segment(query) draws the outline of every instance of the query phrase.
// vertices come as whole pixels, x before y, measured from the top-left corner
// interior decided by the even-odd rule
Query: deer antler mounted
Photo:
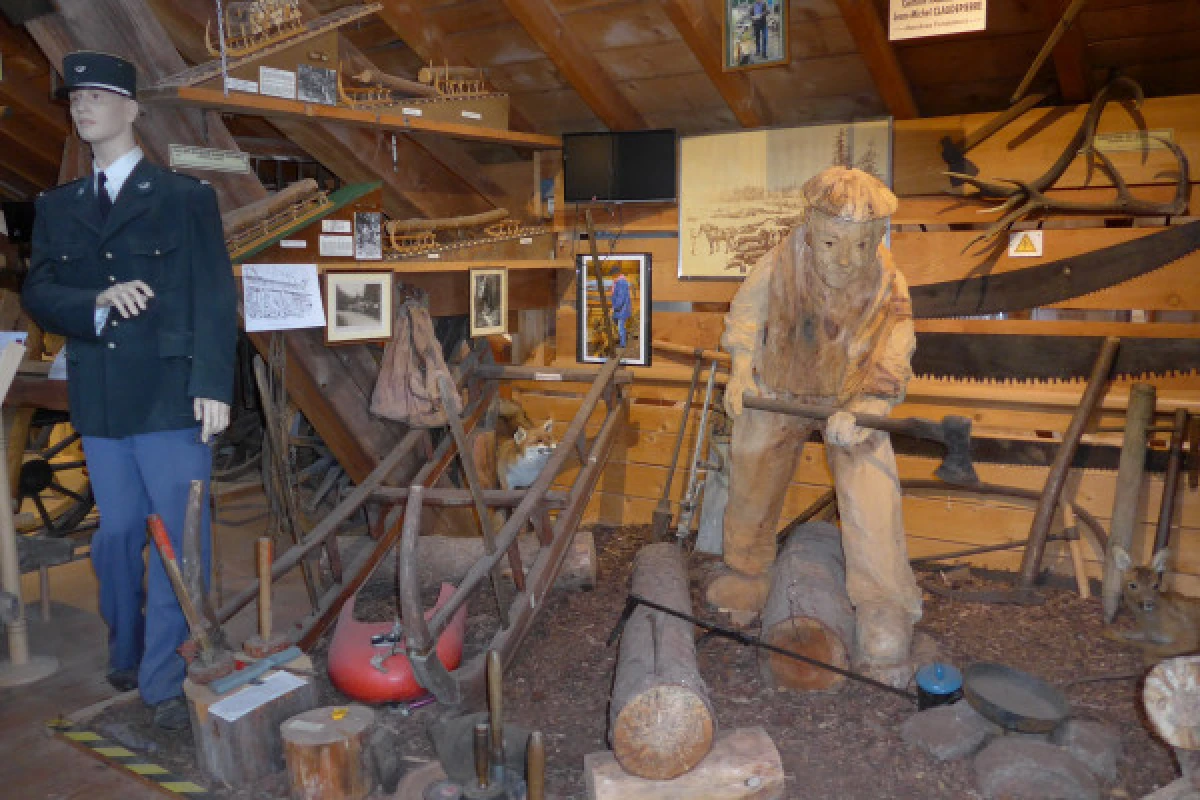
[[[1132,94],[1135,108],[1140,107],[1144,99],[1141,87],[1131,79],[1120,76],[1103,88],[1092,101],[1081,125],[1062,154],[1044,174],[1030,182],[1008,179],[986,180],[955,172],[944,174],[976,187],[980,198],[1005,198],[1001,204],[980,213],[1002,213],[1003,217],[964,246],[964,252],[979,242],[993,239],[1016,222],[1041,211],[1058,211],[1084,213],[1119,213],[1135,215],[1179,215],[1187,209],[1189,189],[1189,163],[1183,150],[1176,143],[1157,137],[1153,137],[1172,151],[1179,163],[1179,174],[1175,196],[1172,201],[1163,203],[1147,201],[1134,197],[1113,163],[1105,154],[1094,147],[1094,138],[1099,117],[1115,89],[1121,86]],[[1044,193],[1065,173],[1077,154],[1083,154],[1087,160],[1087,175],[1083,185],[1088,184],[1097,165],[1109,176],[1117,193],[1116,199],[1106,202],[1077,202],[1048,197]]]

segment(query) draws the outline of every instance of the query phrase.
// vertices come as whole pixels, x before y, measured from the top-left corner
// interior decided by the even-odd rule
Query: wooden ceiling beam
[[[1087,54],[1087,43],[1077,15],[1072,25],[1067,28],[1051,53],[1061,97],[1064,103],[1086,103],[1091,97],[1090,69]],[[1046,13],[1049,30],[1053,29],[1070,4],[1072,0],[1050,0],[1041,4]]]
[[[11,134],[8,130],[0,125],[0,146],[6,155],[2,162],[8,170],[41,190],[53,187],[57,176],[58,166],[57,159],[52,162],[46,160],[27,146],[25,142]]]
[[[908,81],[904,74],[896,53],[890,42],[875,5],[871,0],[837,0],[837,5],[863,59],[885,106],[895,119],[913,119],[919,117],[918,107]]]
[[[27,114],[52,133],[61,141],[71,132],[71,123],[64,104],[55,101],[51,96],[44,76],[39,80],[30,80],[29,76],[15,73],[6,68],[0,83],[0,100]],[[11,48],[23,53],[29,45],[27,35],[19,29],[13,28],[4,16],[0,14],[0,47],[7,51]]]
[[[535,43],[542,49],[566,80],[598,118],[611,130],[630,130],[648,127],[641,114],[620,90],[614,80],[589,48],[571,30],[551,0],[503,0],[505,6]]]
[[[49,185],[39,182],[32,183],[27,179],[13,171],[10,164],[0,164],[0,194],[3,194],[5,199],[22,200],[31,200]]]
[[[383,6],[378,16],[392,29],[399,38],[425,62],[458,66],[487,67],[475,62],[470,55],[453,46],[444,30],[434,21],[421,12],[419,0],[379,0]],[[536,127],[514,104],[510,111],[510,128],[536,133]]]
[[[9,114],[4,119],[0,119],[0,136],[17,143],[26,151],[34,161],[39,162],[56,169],[61,159],[61,142],[47,136],[41,129],[31,125],[26,120]]]
[[[772,116],[764,99],[748,75],[741,71],[728,72],[723,69],[722,35],[720,21],[711,11],[720,4],[707,0],[662,0],[661,4],[666,14],[742,127],[749,128],[771,125]]]

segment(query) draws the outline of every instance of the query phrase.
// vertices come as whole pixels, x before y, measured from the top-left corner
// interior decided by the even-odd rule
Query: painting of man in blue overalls
[[[612,324],[610,329],[605,316],[590,256],[579,256],[579,265],[586,265],[586,274],[581,276],[580,287],[587,287],[580,293],[579,359],[588,362],[603,362],[614,342],[624,364],[645,365],[650,361],[649,332],[649,288],[650,254],[612,254],[600,256],[607,305]]]
[[[724,26],[726,43],[724,69],[729,70],[786,64],[788,60],[787,24],[786,3],[782,0],[726,0]]]

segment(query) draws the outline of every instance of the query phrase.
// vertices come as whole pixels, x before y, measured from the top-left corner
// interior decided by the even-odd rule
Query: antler
[[[1079,128],[1057,160],[1043,175],[1030,182],[1004,179],[989,180],[952,172],[944,174],[976,187],[980,198],[1005,198],[1001,204],[980,213],[999,213],[1004,215],[963,248],[964,253],[980,242],[990,240],[1010,228],[1016,222],[1041,211],[1060,211],[1080,213],[1120,213],[1136,215],[1177,215],[1186,211],[1189,191],[1189,162],[1183,150],[1175,143],[1153,136],[1172,151],[1180,166],[1175,197],[1169,202],[1160,203],[1143,200],[1133,196],[1111,160],[1093,145],[1098,120],[1113,91],[1119,87],[1132,92],[1135,108],[1141,107],[1144,97],[1141,87],[1131,79],[1121,76],[1103,88],[1093,100]],[[1107,202],[1081,202],[1049,198],[1044,193],[1066,172],[1076,155],[1081,153],[1086,157],[1087,174],[1083,185],[1088,185],[1097,162],[1113,183],[1117,195],[1115,199]]]

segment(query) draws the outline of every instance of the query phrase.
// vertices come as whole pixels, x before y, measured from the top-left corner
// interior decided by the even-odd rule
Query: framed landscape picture
[[[356,343],[391,340],[393,325],[392,299],[393,295],[393,273],[389,270],[347,272],[327,272],[325,276],[326,330],[326,344]]]
[[[647,253],[599,255],[605,291],[613,321],[612,330],[623,353],[620,363],[639,366],[649,366],[651,362],[651,255]],[[609,343],[609,332],[605,320],[591,255],[578,255],[576,260],[578,328],[577,339],[577,360],[587,363],[605,362]]]
[[[892,180],[891,118],[784,129],[766,129],[680,138],[679,273],[680,278],[740,279],[766,253],[802,222],[806,207],[802,187],[807,180],[829,166],[842,165],[872,173],[890,187]]]
[[[788,30],[788,0],[723,0],[723,70],[729,71],[786,65],[789,61]]]
[[[470,336],[502,334],[507,332],[508,303],[508,293],[507,270],[503,268],[479,268],[470,270]]]

